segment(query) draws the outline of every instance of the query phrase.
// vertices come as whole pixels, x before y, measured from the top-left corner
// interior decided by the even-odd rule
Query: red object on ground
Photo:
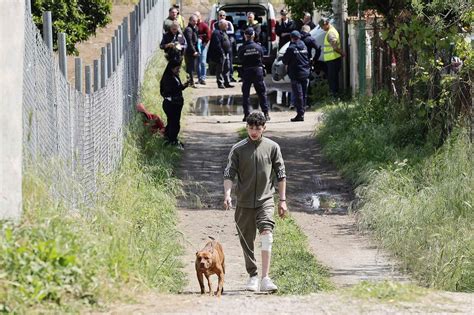
[[[165,125],[163,121],[159,115],[148,112],[145,107],[142,103],[140,103],[136,105],[136,110],[144,115],[145,119],[144,124],[146,126],[150,126],[152,133],[154,133],[159,132],[162,136],[164,133],[165,129]]]

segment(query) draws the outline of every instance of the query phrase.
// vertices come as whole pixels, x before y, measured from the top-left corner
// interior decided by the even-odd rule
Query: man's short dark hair
[[[266,122],[266,119],[264,114],[260,111],[253,111],[253,112],[249,114],[246,120],[247,124],[250,126],[264,126]]]

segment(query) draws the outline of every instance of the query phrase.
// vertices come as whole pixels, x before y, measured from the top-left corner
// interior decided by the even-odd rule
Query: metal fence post
[[[66,34],[64,33],[59,33],[58,36],[59,59],[59,67],[61,72],[67,80],[67,61],[66,54],[67,56],[66,49]]]
[[[43,39],[47,47],[52,51],[53,49],[52,25],[52,20],[51,11],[45,11],[42,16],[43,26]]]
[[[101,88],[104,88],[106,84],[106,80],[108,77],[107,68],[108,70],[107,63],[107,52],[105,47],[102,47],[101,52],[101,63],[100,61],[101,67],[101,76],[100,74],[101,80]]]
[[[85,93],[87,94],[91,94],[91,67],[92,66],[88,65],[86,66],[85,67]]]
[[[75,58],[75,87],[78,91],[82,92],[82,62],[81,58]]]
[[[94,92],[97,91],[98,91],[100,84],[100,68],[99,60],[94,60],[93,63],[93,80]]]
[[[111,43],[107,43],[106,54],[107,64],[106,62],[107,68],[107,76],[105,77],[109,78],[111,76],[112,72],[112,50]]]

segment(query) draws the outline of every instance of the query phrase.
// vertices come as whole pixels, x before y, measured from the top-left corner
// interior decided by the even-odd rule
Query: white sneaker
[[[254,277],[249,277],[248,281],[246,285],[246,290],[256,292],[254,291],[258,291],[259,285],[259,281],[258,276],[252,276]]]
[[[265,277],[261,279],[260,291],[269,292],[275,292],[279,289],[278,288],[272,281],[269,277]]]

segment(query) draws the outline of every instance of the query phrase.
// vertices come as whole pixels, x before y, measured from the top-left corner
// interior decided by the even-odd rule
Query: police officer
[[[261,109],[264,114],[267,121],[269,121],[270,117],[268,113],[268,102],[266,94],[266,87],[264,81],[264,72],[262,60],[263,60],[263,50],[261,46],[254,42],[255,32],[253,28],[249,27],[244,31],[245,41],[238,51],[238,56],[242,63],[242,80],[243,82],[242,86],[243,102],[244,116],[243,121],[246,121],[248,114],[249,116],[250,90],[252,84],[253,84],[258,96]]]
[[[306,102],[306,93],[308,84],[308,80],[310,72],[310,66],[308,52],[306,45],[300,40],[301,34],[295,30],[290,33],[291,41],[282,59],[283,64],[287,65],[288,75],[291,80],[292,92],[295,96],[295,99],[297,115],[290,120],[293,122],[304,121],[305,108]]]

